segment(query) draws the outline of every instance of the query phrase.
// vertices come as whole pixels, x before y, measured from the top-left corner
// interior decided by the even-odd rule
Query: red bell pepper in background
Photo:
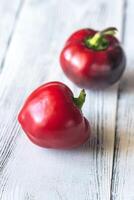
[[[89,123],[82,113],[81,108],[85,100],[86,95],[84,90],[82,90],[78,98],[74,98],[73,94],[67,86],[62,83],[58,82],[51,82],[46,84],[45,84],[38,88],[29,96],[24,105],[18,116],[18,119],[23,129],[31,141],[36,144],[42,147],[53,148],[69,148],[76,147],[86,142],[89,137],[90,133],[90,128]]]
[[[82,29],[72,34],[67,41],[61,53],[60,58],[60,63],[63,70],[69,79],[79,86],[83,88],[87,88],[96,89],[105,88],[108,86],[113,84],[119,80],[125,68],[126,62],[126,58],[123,50],[118,40],[114,36],[117,30],[117,29],[112,27],[99,32],[91,29]]]

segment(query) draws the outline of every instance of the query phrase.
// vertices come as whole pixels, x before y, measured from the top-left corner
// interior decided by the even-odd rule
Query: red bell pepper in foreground
[[[23,129],[31,141],[36,144],[42,147],[53,148],[69,148],[76,147],[86,142],[89,137],[90,133],[90,128],[89,123],[82,113],[81,108],[85,100],[85,92],[86,91],[82,90],[78,98],[74,98],[73,94],[67,86],[62,83],[58,82],[52,82],[45,84],[38,88],[29,96],[24,105],[18,116],[18,119]]]
[[[99,32],[91,29],[82,29],[72,34],[67,41],[61,53],[60,58],[60,63],[63,70],[69,79],[79,86],[83,88],[87,88],[96,89],[105,88],[113,84],[119,80],[125,68],[126,63],[126,59],[125,54],[119,42],[115,36],[117,29],[112,27]]]

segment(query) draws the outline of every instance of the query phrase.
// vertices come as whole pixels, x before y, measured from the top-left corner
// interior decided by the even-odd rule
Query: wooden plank
[[[134,71],[134,56],[133,58],[134,47],[132,43],[134,32],[133,20],[134,16],[133,7],[134,9],[134,2],[133,0],[129,0],[127,1],[126,12],[126,18],[125,16],[126,22],[124,40],[124,47],[126,51],[127,57],[127,66],[126,71],[120,85],[120,90],[118,108],[118,113],[117,117],[118,121],[117,126],[116,140],[115,149],[115,158],[113,175],[112,194],[112,199],[115,200],[121,199],[122,200],[133,200],[134,198],[134,143],[134,89],[133,91],[134,85],[134,77],[133,79]]]
[[[11,41],[13,33],[15,29],[16,25],[19,15],[20,12],[23,4],[23,0],[12,0],[12,4],[10,0],[0,0],[0,71],[1,71],[4,64],[5,59],[7,51]]]
[[[89,144],[86,144],[79,148],[67,151],[50,150],[39,148],[32,144],[25,136],[19,128],[16,118],[17,113],[22,103],[30,91],[42,83],[48,81],[57,80],[65,82],[73,90],[75,94],[78,94],[79,89],[70,82],[63,74],[59,66],[58,55],[68,35],[75,30],[82,27],[89,27],[103,28],[107,26],[117,26],[121,34],[122,16],[123,7],[122,0],[116,1],[98,0],[95,4],[95,0],[75,1],[68,0],[60,1],[60,5],[58,0],[43,1],[29,0],[25,4],[17,27],[13,37],[10,49],[7,55],[3,72],[0,78],[0,83],[1,87],[0,94],[0,165],[1,172],[0,177],[0,200],[18,200],[31,199],[43,200],[41,199],[52,200],[66,199],[73,200],[106,200],[110,199],[110,193],[113,153],[115,126],[117,95],[117,85],[103,92],[95,92],[87,91],[87,99],[83,111],[91,122],[92,130],[92,136]]]

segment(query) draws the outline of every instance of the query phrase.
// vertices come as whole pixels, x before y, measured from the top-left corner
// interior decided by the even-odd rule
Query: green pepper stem
[[[73,97],[73,100],[76,106],[80,109],[81,109],[85,101],[86,95],[86,94],[84,89],[82,89],[78,97],[76,98],[77,97]]]
[[[103,30],[98,32],[92,37],[87,38],[85,41],[86,46],[90,48],[92,48],[96,50],[103,50],[107,48],[109,44],[108,40],[104,37],[107,35],[111,35],[114,36],[116,34],[117,30],[115,27],[111,27],[107,28]]]

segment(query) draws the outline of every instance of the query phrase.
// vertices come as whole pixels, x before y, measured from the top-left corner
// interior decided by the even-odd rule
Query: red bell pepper
[[[90,133],[90,128],[89,123],[82,113],[81,108],[85,100],[85,95],[86,95],[84,90],[82,90],[78,98],[74,98],[73,94],[67,86],[62,83],[58,82],[52,82],[45,84],[35,90],[27,99],[25,103],[18,116],[18,119],[23,129],[31,141],[36,144],[42,147],[53,148],[69,148],[76,147],[86,142],[89,137]]]
[[[90,29],[82,29],[73,33],[69,38],[65,44],[60,56],[60,63],[63,70],[69,79],[79,86],[83,88],[87,88],[96,89],[105,88],[108,86],[113,84],[119,80],[124,71],[126,63],[126,59],[125,54],[119,42],[115,36],[117,29],[112,27],[101,31],[97,31]]]

